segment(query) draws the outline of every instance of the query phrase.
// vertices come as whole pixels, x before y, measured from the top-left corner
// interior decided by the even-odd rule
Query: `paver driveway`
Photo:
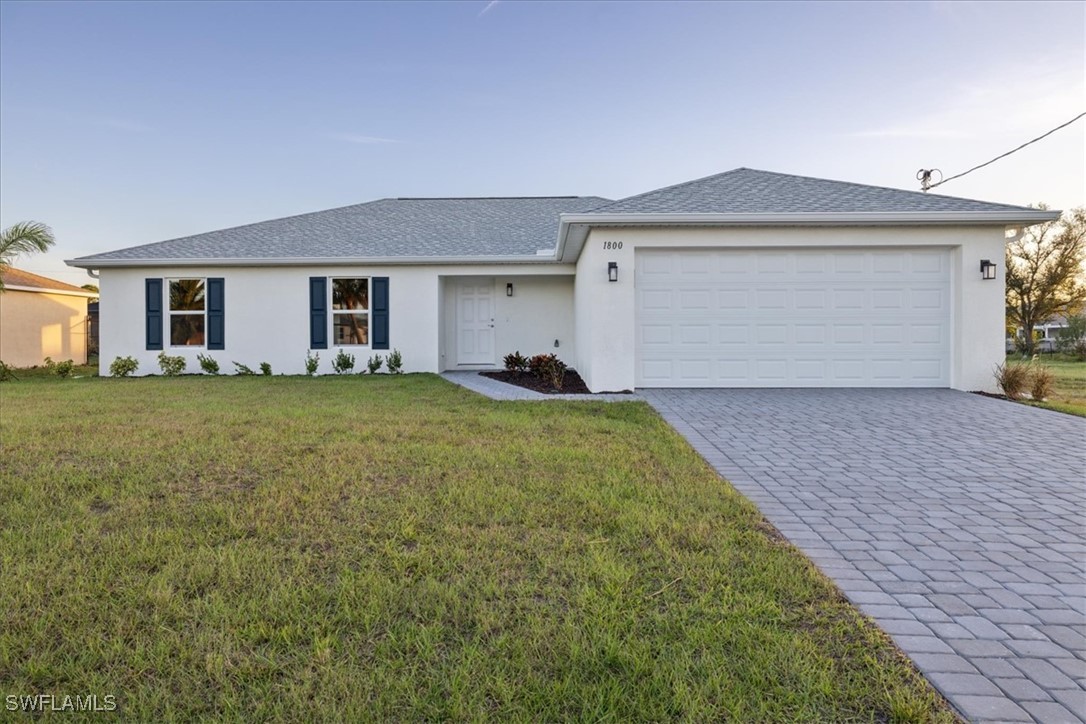
[[[647,390],[640,393],[721,472],[885,630],[960,711],[973,721],[1086,722],[1086,419],[949,390],[732,390]]]

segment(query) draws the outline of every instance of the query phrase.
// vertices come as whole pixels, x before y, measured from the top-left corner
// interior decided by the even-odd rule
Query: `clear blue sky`
[[[31,218],[52,224],[59,238],[56,251],[18,263],[24,268],[82,284],[86,275],[63,265],[64,258],[387,196],[445,196],[585,194],[619,197],[741,166],[908,188],[918,167],[938,167],[950,175],[1003,152],[1084,111],[1084,3],[555,3],[485,2],[409,3],[5,2],[0,3],[0,226]],[[1044,201],[1061,208],[1084,203],[1084,126],[1081,122],[1024,151],[940,189],[947,194],[1014,203]]]

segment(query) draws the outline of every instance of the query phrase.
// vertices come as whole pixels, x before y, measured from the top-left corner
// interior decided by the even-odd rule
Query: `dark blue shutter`
[[[372,349],[389,350],[389,277],[373,277],[372,282],[372,345]]]
[[[159,278],[146,278],[145,283],[146,337],[146,350],[163,350],[163,280]]]
[[[327,277],[310,277],[309,283],[310,297],[310,349],[327,349],[328,342]]]
[[[207,350],[221,350],[225,349],[224,328],[224,278],[207,278]]]

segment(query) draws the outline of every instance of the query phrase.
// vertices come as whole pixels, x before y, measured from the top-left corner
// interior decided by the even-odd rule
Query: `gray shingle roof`
[[[536,256],[537,250],[554,249],[561,213],[583,212],[609,201],[594,197],[436,198],[387,199],[251,224],[88,256],[73,260],[80,264],[97,260],[133,260],[343,258]]]
[[[599,213],[735,213],[739,214],[782,213],[921,212],[1021,211],[1024,207],[991,203],[934,194],[770,172],[745,168],[730,171],[610,202],[592,210]]]
[[[740,168],[727,172],[614,201],[598,197],[417,198],[386,199],[231,228],[73,259],[73,265],[93,268],[95,261],[112,263],[227,259],[244,260],[308,259],[537,257],[537,251],[554,249],[561,214],[757,214],[959,212],[1038,212],[1022,207],[925,193]]]

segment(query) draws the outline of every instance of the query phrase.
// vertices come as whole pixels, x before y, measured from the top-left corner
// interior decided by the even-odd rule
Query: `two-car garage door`
[[[949,387],[950,349],[950,254],[943,249],[779,249],[775,250],[715,249],[707,250],[638,250],[636,260],[636,384],[641,387]]]

